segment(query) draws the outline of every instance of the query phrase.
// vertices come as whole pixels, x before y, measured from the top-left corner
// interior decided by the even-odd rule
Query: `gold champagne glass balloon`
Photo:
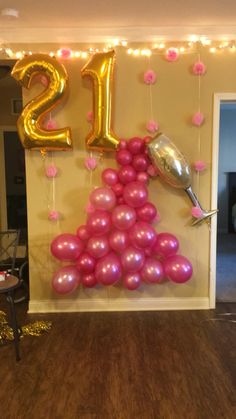
[[[200,208],[202,212],[202,217],[193,220],[192,225],[197,225],[208,219],[218,211],[216,210],[212,210],[208,211],[203,209],[198,199],[192,189],[191,182],[192,184],[191,168],[188,162],[182,153],[178,149],[174,143],[166,136],[164,134],[160,133],[149,142],[147,146],[149,155],[152,161],[153,165],[157,168],[159,173],[163,180],[175,188],[184,189],[191,201],[193,205]]]

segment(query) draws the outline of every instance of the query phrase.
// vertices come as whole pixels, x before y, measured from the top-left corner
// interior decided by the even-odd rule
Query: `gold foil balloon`
[[[170,139],[163,134],[160,133],[149,142],[147,146],[149,155],[153,163],[156,167],[160,175],[167,183],[176,188],[184,189],[194,206],[199,207],[202,211],[202,217],[193,220],[192,225],[196,225],[201,223],[205,220],[208,219],[218,211],[216,210],[206,211],[201,206],[191,187],[191,169],[187,161],[184,156]]]
[[[40,73],[47,77],[49,82],[45,90],[27,104],[23,110],[17,122],[18,133],[24,148],[31,149],[35,149],[44,152],[48,150],[66,150],[72,148],[71,133],[69,128],[57,129],[49,131],[41,127],[42,121],[47,113],[51,111],[63,98],[67,89],[68,76],[64,66],[55,59],[45,54],[36,54],[25,57],[16,63],[12,71],[12,76],[24,87],[28,89],[34,76]]]
[[[93,128],[86,140],[88,149],[103,151],[114,151],[117,147],[119,143],[119,140],[112,131],[111,124],[112,96],[113,73],[115,60],[115,52],[114,50],[104,53],[98,53],[94,54],[87,64],[82,68],[81,72],[82,76],[89,76],[93,82],[93,94],[94,98],[93,107]]]

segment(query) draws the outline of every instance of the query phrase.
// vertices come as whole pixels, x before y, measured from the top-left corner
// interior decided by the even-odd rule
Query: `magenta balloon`
[[[59,294],[67,294],[72,292],[78,287],[80,280],[80,275],[78,271],[74,265],[69,265],[71,266],[66,266],[61,268],[56,272],[54,274],[52,280],[52,289]]]
[[[112,223],[117,229],[122,230],[126,230],[132,227],[134,224],[136,220],[136,214],[135,210],[127,205],[117,205],[119,206],[115,207],[112,213]]]
[[[123,166],[128,165],[132,162],[132,155],[129,151],[125,149],[121,149],[116,152],[116,159],[119,164]]]
[[[115,251],[119,253],[123,252],[129,244],[129,239],[128,235],[126,231],[116,230],[115,230],[110,234],[109,241],[110,247]]]
[[[145,143],[143,139],[136,137],[134,137],[128,141],[127,147],[130,152],[134,155],[144,152],[145,147]]]
[[[93,288],[95,285],[96,287],[97,281],[95,277],[95,274],[93,273],[89,273],[91,274],[86,274],[82,276],[82,283],[84,287],[89,288]]]
[[[127,184],[136,180],[137,176],[137,174],[135,170],[132,166],[128,165],[121,167],[119,171],[118,172],[119,179],[122,184]]]
[[[115,185],[118,181],[118,175],[117,171],[111,168],[106,168],[102,173],[102,179],[104,183],[110,186],[111,186]]]
[[[62,261],[72,261],[77,259],[82,252],[82,251],[84,247],[84,243],[75,235],[67,233],[65,233],[58,236],[52,241],[51,246],[51,252],[53,256]]]
[[[76,264],[77,269],[82,273],[86,274],[91,273],[94,271],[95,267],[95,260],[89,253],[83,252],[79,257]]]
[[[124,286],[129,290],[136,290],[141,284],[141,277],[139,273],[126,273],[124,277]]]
[[[185,257],[181,255],[173,255],[164,260],[163,264],[165,275],[167,278],[176,283],[185,283],[191,278],[193,271],[192,265],[190,261]]]
[[[148,197],[148,192],[146,187],[143,183],[139,182],[132,182],[128,184],[124,187],[124,189],[123,196],[126,203],[132,207],[136,208],[139,207],[143,206],[146,202]]]
[[[113,191],[117,197],[119,197],[123,195],[123,192],[124,186],[120,183],[119,182],[115,184],[112,188]]]
[[[147,157],[143,154],[138,154],[133,157],[132,165],[137,172],[144,172],[146,171],[148,166],[150,163]]]
[[[123,268],[125,272],[136,272],[140,270],[144,264],[145,258],[144,252],[141,250],[131,246],[129,246],[129,247],[125,249],[123,253],[121,255],[121,263]]]
[[[98,261],[95,270],[95,276],[98,282],[104,285],[111,285],[117,282],[121,277],[121,264],[119,258],[115,254],[111,253],[110,253]]]
[[[106,236],[102,236],[100,237],[91,237],[88,242],[87,245],[87,249],[86,249],[89,254],[96,259],[104,256],[108,253],[110,249],[108,240]]]
[[[129,233],[129,237],[132,244],[137,247],[143,249],[150,247],[155,243],[157,234],[156,233],[155,229],[149,224],[145,222],[139,221],[141,222],[136,222],[134,226],[132,228]]]
[[[146,259],[144,265],[141,270],[141,276],[143,280],[143,281],[151,283],[159,283],[163,281],[164,277],[164,271],[161,262],[154,258],[150,257]]]
[[[90,233],[94,236],[98,236],[103,235],[110,231],[111,227],[111,218],[109,213],[101,210],[96,210],[96,211],[88,215],[87,226]]]
[[[149,179],[149,175],[145,172],[139,172],[137,175],[137,181],[141,182],[145,184],[148,184]]]
[[[95,209],[108,211],[112,209],[115,205],[116,203],[116,197],[112,189],[105,187],[102,187],[94,189],[90,195],[90,201],[92,205],[93,205]]]
[[[161,233],[157,235],[157,237],[156,242],[153,249],[154,254],[161,256],[165,258],[172,255],[176,254],[179,248],[179,242],[177,238],[173,235],[169,233]]]
[[[86,225],[81,225],[77,230],[77,236],[83,241],[87,241],[89,239],[90,235],[88,228]]]
[[[143,221],[150,222],[154,221],[157,214],[157,212],[156,208],[152,203],[148,202],[147,202],[141,207],[137,208],[137,210],[136,210],[138,218]]]

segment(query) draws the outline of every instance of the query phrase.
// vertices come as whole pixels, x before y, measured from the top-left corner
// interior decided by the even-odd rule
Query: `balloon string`
[[[150,112],[151,120],[155,119],[154,118],[153,105],[153,99],[152,88],[152,84],[149,84],[149,94],[150,108]],[[148,56],[148,67],[151,68],[151,58],[152,57]]]

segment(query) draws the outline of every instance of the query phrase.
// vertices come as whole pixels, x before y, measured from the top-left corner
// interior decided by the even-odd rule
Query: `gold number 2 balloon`
[[[193,219],[192,225],[197,225],[208,219],[218,211],[214,210],[207,211],[202,208],[198,200],[191,187],[191,169],[187,161],[183,155],[169,138],[162,134],[157,134],[148,144],[147,146],[150,157],[153,163],[157,168],[160,175],[163,179],[165,181],[174,187],[184,189],[194,206],[199,207],[202,211],[202,217],[198,219]]]
[[[117,147],[119,143],[119,140],[112,131],[111,126],[112,92],[112,86],[115,57],[115,52],[114,50],[104,53],[98,53],[94,54],[87,64],[82,68],[81,73],[83,77],[87,76],[91,77],[93,81],[94,91],[93,120],[94,118],[92,131],[88,136],[86,142],[89,149],[101,151],[114,151]]]
[[[69,127],[49,131],[41,127],[41,123],[46,114],[52,110],[62,99],[66,91],[68,78],[67,73],[63,65],[59,63],[56,59],[44,54],[36,54],[25,57],[16,63],[12,71],[12,76],[26,88],[30,88],[31,81],[36,74],[41,73],[49,79],[49,83],[46,89],[40,94],[29,102],[24,108],[17,122],[18,133],[24,148],[39,150],[42,152],[49,150],[66,150],[72,147],[71,133]]]

